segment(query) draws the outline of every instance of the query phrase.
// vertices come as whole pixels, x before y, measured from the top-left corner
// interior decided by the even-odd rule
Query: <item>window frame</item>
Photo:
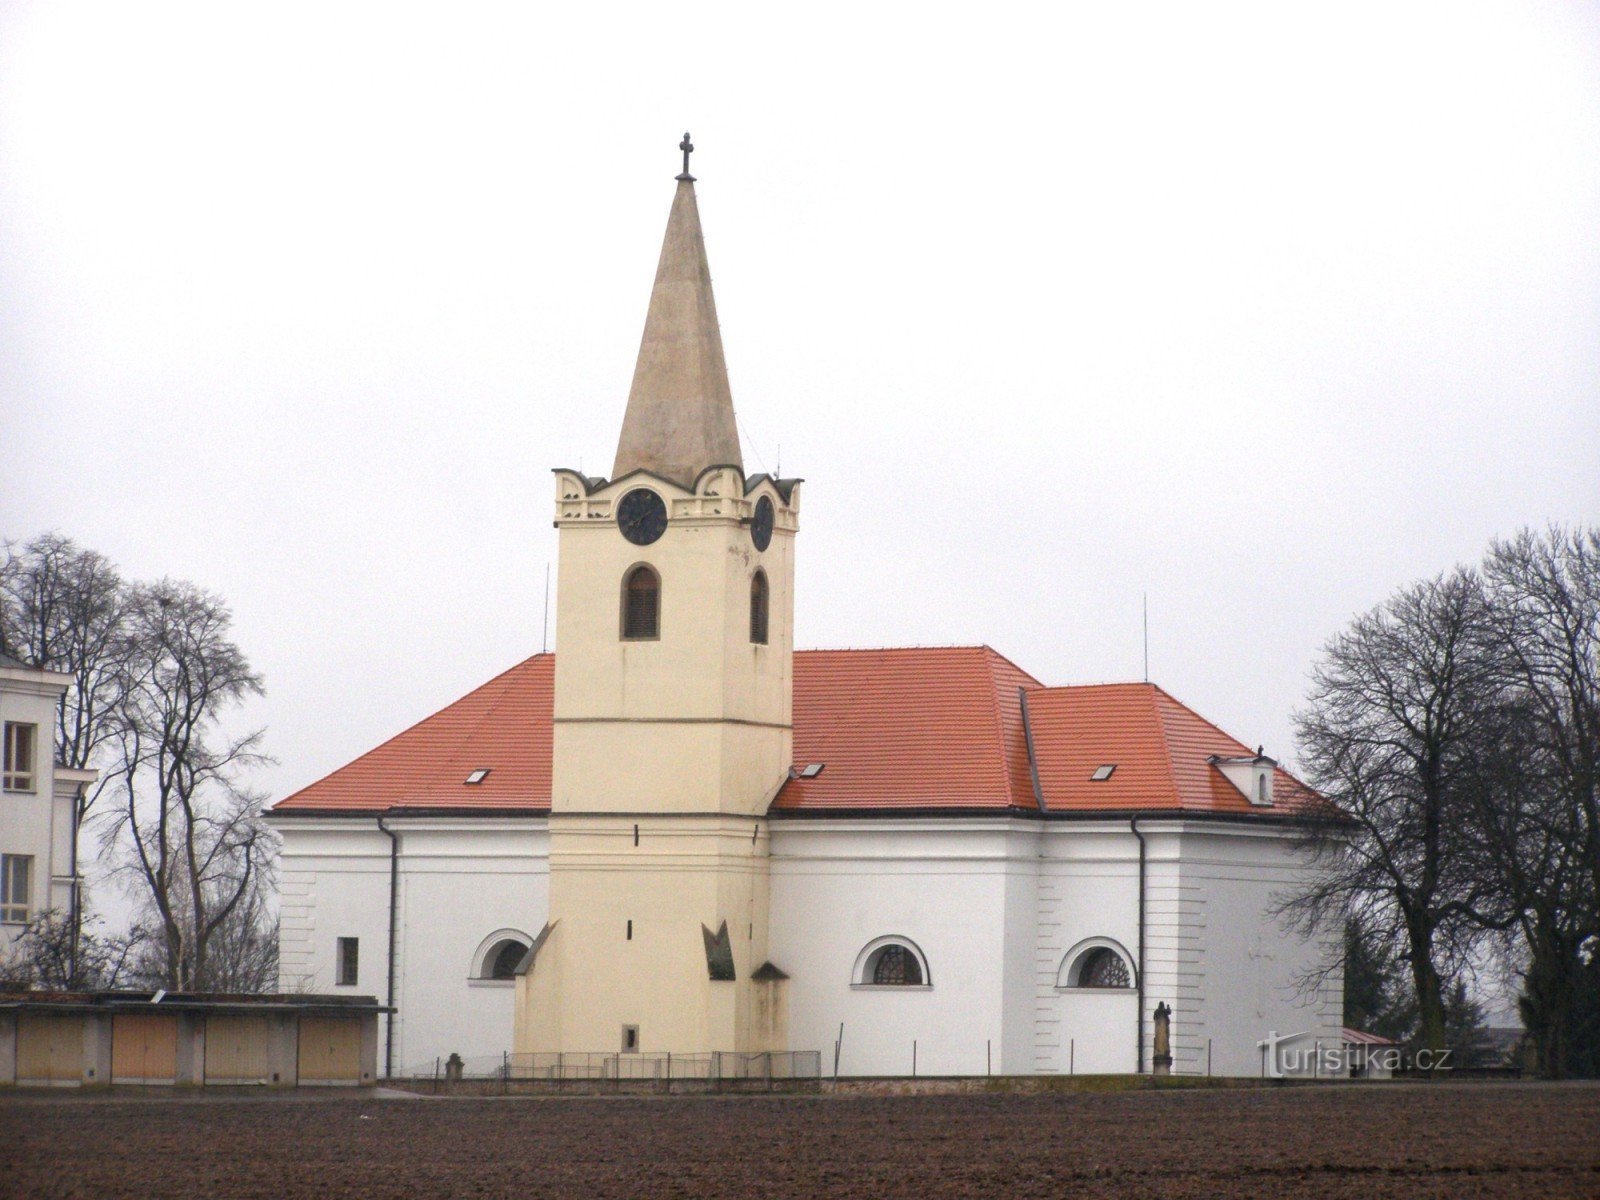
[[[1073,945],[1063,957],[1057,976],[1056,990],[1083,994],[1116,996],[1137,995],[1139,983],[1138,969],[1133,957],[1121,943],[1109,937],[1097,936],[1084,939]],[[1078,982],[1091,955],[1102,950],[1110,952],[1120,958],[1127,972],[1129,983],[1121,987],[1087,986]]]
[[[903,993],[931,991],[933,986],[928,957],[917,943],[903,935],[885,935],[868,942],[858,954],[851,975],[851,990]],[[899,947],[911,955],[920,969],[922,982],[915,984],[876,983],[873,979],[878,960],[890,947]]]
[[[623,572],[620,593],[619,616],[619,639],[628,642],[642,642],[659,641],[661,637],[663,584],[660,572],[650,563],[641,561],[630,566]],[[654,596],[653,631],[647,635],[630,633],[630,611],[631,583],[641,572],[646,572],[655,582]]]
[[[0,924],[26,924],[32,918],[33,902],[34,855],[4,854],[0,856]],[[20,868],[21,888],[17,888],[17,877]],[[20,900],[14,899],[14,894],[20,892]]]
[[[352,987],[359,986],[360,940],[359,936],[341,936],[336,938],[335,953],[335,987]]]
[[[6,720],[0,733],[0,774],[0,789],[6,792],[35,793],[38,789],[38,726],[32,723]],[[26,760],[25,767],[18,764],[19,757]]]
[[[515,987],[516,975],[500,978],[495,977],[492,972],[498,956],[509,943],[519,946],[524,957],[536,940],[520,929],[506,927],[494,931],[481,941],[473,953],[469,968],[468,984],[475,987]]]

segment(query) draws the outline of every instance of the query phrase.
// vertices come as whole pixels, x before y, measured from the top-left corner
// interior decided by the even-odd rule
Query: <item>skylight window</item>
[[[489,768],[480,768],[472,771],[466,778],[464,782],[468,785],[474,785],[481,784],[490,772]]]
[[[1109,780],[1112,776],[1116,768],[1116,764],[1104,764],[1097,767],[1090,777],[1090,780],[1096,782],[1103,782]]]
[[[799,772],[799,777],[808,779],[814,778],[820,774],[824,768],[825,764],[819,763],[811,763],[802,768]]]

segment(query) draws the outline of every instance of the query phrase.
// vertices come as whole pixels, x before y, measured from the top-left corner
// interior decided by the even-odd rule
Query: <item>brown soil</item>
[[[1600,1087],[1510,1084],[883,1098],[791,1097],[329,1099],[301,1093],[283,1098],[0,1098],[0,1195],[33,1197],[387,1198],[486,1197],[702,1197],[706,1196],[1017,1197],[1538,1197],[1600,1197]]]

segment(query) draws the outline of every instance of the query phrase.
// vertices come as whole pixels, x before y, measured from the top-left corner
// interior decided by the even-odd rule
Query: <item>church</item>
[[[281,987],[289,991],[376,993],[397,1009],[379,1037],[384,1074],[425,1072],[450,1053],[480,1065],[505,1056],[820,1051],[825,1071],[854,1076],[1111,1073],[1260,1074],[1266,1038],[1337,1041],[1342,987],[1333,947],[1293,935],[1275,918],[1275,903],[1306,868],[1297,851],[1301,820],[1318,797],[1280,767],[1150,682],[1050,687],[988,646],[797,651],[792,642],[802,481],[744,473],[687,139],[610,478],[556,468],[552,516],[560,533],[555,654],[536,654],[274,807],[269,819],[281,836]],[[1156,1009],[1170,1012],[1170,1055],[1158,1054]]]

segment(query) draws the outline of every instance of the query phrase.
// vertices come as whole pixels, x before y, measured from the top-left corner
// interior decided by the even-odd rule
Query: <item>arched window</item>
[[[765,572],[758,569],[752,577],[750,595],[750,641],[755,644],[768,644],[769,586]]]
[[[885,937],[868,944],[858,957],[852,979],[853,985],[861,987],[929,987],[931,982],[926,960],[921,951],[907,939],[899,937]]]
[[[483,981],[509,982],[515,980],[517,971],[532,944],[532,939],[520,930],[502,929],[490,935],[480,943],[473,957],[470,978]]]
[[[1058,977],[1057,987],[1118,990],[1135,988],[1134,974],[1130,959],[1119,945],[1106,938],[1093,938],[1081,943],[1068,953]]]
[[[651,567],[642,564],[629,571],[624,580],[622,592],[622,638],[626,640],[653,640],[659,638],[660,582],[658,575]]]
[[[491,959],[487,965],[486,977],[491,979],[506,980],[515,978],[516,969],[527,952],[527,946],[515,941],[508,940],[500,944],[495,950]]]

